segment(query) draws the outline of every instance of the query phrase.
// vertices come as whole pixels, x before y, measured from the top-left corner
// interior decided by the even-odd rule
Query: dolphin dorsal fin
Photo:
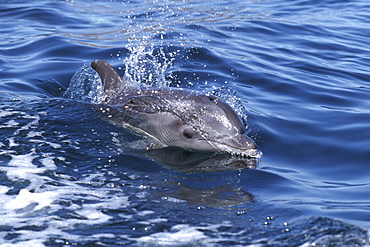
[[[124,84],[123,80],[112,66],[108,63],[102,60],[97,59],[92,62],[91,61],[91,66],[99,75],[101,79],[103,87],[104,87],[104,92],[106,97],[105,101],[107,101],[111,98],[112,98],[123,88]]]

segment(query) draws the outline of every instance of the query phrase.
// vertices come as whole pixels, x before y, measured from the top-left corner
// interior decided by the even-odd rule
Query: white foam
[[[147,225],[155,224],[163,222],[168,222],[168,219],[160,218],[153,218],[155,219],[151,219],[144,221],[139,221],[137,222],[138,224]]]
[[[58,167],[55,165],[54,158],[55,157],[47,157],[40,160],[40,161],[42,165],[43,165],[45,169],[50,170],[54,170]]]
[[[206,236],[200,231],[195,227],[187,225],[182,224],[178,225],[172,227],[170,232],[165,232],[155,233],[148,236],[142,237],[137,240],[138,244],[151,245],[177,246],[189,244],[193,245],[198,242],[199,244],[200,242],[205,243],[209,237]]]
[[[27,138],[42,137],[42,136],[44,133],[44,131],[31,131],[27,133]]]
[[[20,124],[14,120],[9,120],[9,121],[4,124],[5,125],[0,126],[0,129],[5,128],[13,128],[18,126]]]
[[[38,186],[36,184],[44,183],[45,178],[34,174],[40,174],[46,171],[48,169],[45,167],[38,167],[31,162],[37,157],[33,150],[29,153],[24,155],[17,155],[9,154],[12,158],[7,167],[0,167],[0,171],[5,171],[8,178],[12,180],[17,180],[21,179],[24,180],[28,180],[32,183],[28,186],[30,189]]]
[[[37,211],[47,206],[50,206],[57,196],[58,193],[56,192],[51,191],[39,193],[32,193],[30,192],[26,189],[22,189],[16,197],[11,201],[5,204],[5,209],[20,209],[25,207],[33,203],[37,204],[33,210]]]
[[[154,214],[155,212],[151,210],[143,210],[145,211],[138,212],[137,215],[140,216],[144,216],[150,214]]]
[[[5,194],[9,189],[7,186],[0,186],[0,194]]]
[[[14,146],[18,146],[20,145],[16,143],[14,139],[14,137],[9,137],[11,138],[7,138],[7,140],[9,143],[9,148],[16,147]]]
[[[14,111],[8,111],[0,110],[0,118],[11,116],[15,114],[16,113],[18,112]]]
[[[40,116],[38,115],[33,116],[26,114],[22,117],[25,119],[34,119],[34,120],[30,122],[16,130],[14,134],[12,135],[17,135],[22,131],[28,130],[33,126],[37,126],[39,124]]]
[[[110,221],[112,217],[105,213],[106,210],[114,210],[118,208],[124,208],[129,205],[128,198],[120,188],[106,186],[106,179],[104,174],[96,173],[87,174],[81,179],[77,181],[65,174],[54,174],[58,179],[58,181],[46,175],[45,172],[57,170],[56,160],[67,163],[64,157],[58,157],[52,152],[39,154],[37,149],[33,149],[25,154],[19,154],[11,150],[0,150],[0,154],[12,158],[8,163],[0,162],[0,169],[10,181],[14,181],[19,189],[18,194],[8,193],[13,188],[5,186],[0,186],[0,217],[2,225],[25,230],[16,230],[17,237],[11,240],[6,240],[7,232],[0,232],[0,246],[44,246],[43,241],[53,238],[66,239],[77,242],[81,241],[81,236],[67,233],[76,226],[83,226],[102,224]],[[60,210],[69,210],[73,211],[72,217],[59,216]],[[38,231],[32,230],[32,226],[46,226],[44,230]],[[95,241],[97,236],[85,236],[84,241]],[[60,145],[78,145],[74,142],[65,142]],[[44,145],[45,141],[41,140],[38,145]],[[60,202],[65,202],[66,206],[62,206]],[[59,182],[57,187],[54,183]]]
[[[27,241],[23,241],[16,243],[11,243],[13,244],[8,243],[4,244],[0,244],[0,247],[25,247],[23,246],[32,247],[42,247],[46,246],[42,243],[42,240],[31,240]]]
[[[168,196],[164,196],[160,199],[176,203],[185,203],[186,201],[187,200],[183,200],[173,197]]]
[[[84,209],[84,210],[77,211],[78,214],[86,218],[87,219],[95,221],[95,223],[99,223],[106,222],[110,219],[113,218],[105,214],[98,210],[91,208],[88,209]]]

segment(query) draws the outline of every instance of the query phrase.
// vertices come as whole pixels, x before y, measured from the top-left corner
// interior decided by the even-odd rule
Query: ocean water
[[[65,1],[2,1],[0,10],[0,246],[324,246],[368,246],[370,222],[370,175],[368,171],[370,159],[370,79],[368,67],[370,63],[369,2],[364,0],[276,1],[169,1],[164,0],[142,1],[75,0]],[[95,59],[102,59],[112,64],[122,76],[136,84],[179,87],[211,92],[226,98],[239,114],[246,118],[249,133],[263,154],[258,160],[245,160],[225,154],[202,155],[177,149],[153,150],[133,153],[132,145],[138,141],[136,136],[107,122],[98,112],[99,81],[88,64]]]

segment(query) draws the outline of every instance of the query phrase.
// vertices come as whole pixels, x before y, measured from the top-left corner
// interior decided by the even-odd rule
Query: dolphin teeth
[[[251,150],[247,150],[244,152],[231,152],[231,156],[232,155],[236,157],[243,158],[254,158],[258,159],[262,157],[262,152],[260,150],[256,149],[249,149]]]

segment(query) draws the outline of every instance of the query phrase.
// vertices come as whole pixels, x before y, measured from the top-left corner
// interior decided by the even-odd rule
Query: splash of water
[[[102,93],[103,88],[99,77],[97,73],[91,68],[90,64],[86,63],[77,71],[72,78],[68,88],[62,97],[72,99],[76,101],[96,104],[101,102],[100,97]]]
[[[171,67],[175,55],[173,54],[167,55],[162,48],[156,50],[152,47],[147,47],[144,45],[137,45],[131,44],[127,46],[130,52],[130,56],[124,59],[125,71],[123,78],[126,85],[133,87],[156,87],[161,88],[170,86],[170,81],[166,77],[166,70]],[[100,78],[96,72],[91,67],[89,63],[85,63],[74,75],[71,80],[68,88],[62,97],[71,99],[76,101],[95,104],[101,103],[101,96],[103,88]]]
[[[130,55],[124,60],[125,68],[124,81],[135,85],[139,85],[142,87],[153,87],[153,86],[161,88],[170,86],[170,81],[166,79],[166,72],[169,67],[171,67],[174,60],[173,56],[169,57],[161,47],[156,52],[152,46],[148,48],[143,45],[135,45],[131,44],[126,47],[130,50]]]

